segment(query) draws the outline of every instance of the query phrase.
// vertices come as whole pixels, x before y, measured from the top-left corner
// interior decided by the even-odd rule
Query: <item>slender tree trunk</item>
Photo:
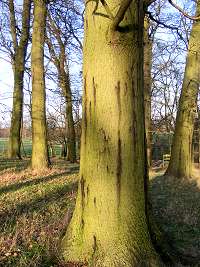
[[[13,1],[9,0],[9,6],[11,21],[11,32],[13,39],[14,50],[13,61],[14,83],[13,104],[11,122],[9,141],[8,154],[8,158],[21,158],[20,150],[21,142],[21,128],[23,112],[23,82],[24,76],[25,60],[28,42],[29,35],[30,21],[30,16],[31,0],[24,0],[23,4],[22,25],[21,34],[21,38],[18,45],[16,33],[16,26],[14,6]]]
[[[61,153],[61,157],[66,158],[67,156],[67,143],[65,139],[65,137],[62,144]]]
[[[145,128],[146,136],[147,152],[147,156],[148,164],[150,167],[151,163],[151,114],[151,77],[152,57],[152,41],[149,36],[149,22],[147,17],[145,17],[144,24],[144,96],[145,116]]]
[[[65,98],[66,102],[66,122],[67,142],[67,152],[68,150],[67,159],[71,162],[75,162],[76,160],[76,139],[74,123],[73,115],[72,102],[72,94],[70,84],[69,73],[69,69],[67,63],[67,58],[65,50],[65,45],[61,37],[60,33],[60,29],[58,29],[56,24],[54,22],[50,15],[48,16],[50,23],[51,31],[52,31],[58,43],[59,47],[59,56],[56,56],[56,52],[52,44],[50,39],[46,38],[47,43],[49,48],[49,51],[52,57],[53,62],[57,68],[60,88],[62,89],[62,93]]]
[[[45,0],[34,0],[34,14],[33,35],[31,57],[32,83],[32,168],[36,169],[40,169],[48,167],[49,162],[47,144],[46,114],[45,101],[45,90],[44,67],[44,42],[46,19],[47,5]]]
[[[89,1],[86,5],[84,52],[84,66],[83,70],[84,80],[84,89],[81,150],[81,166],[79,187],[75,211],[62,244],[64,259],[69,262],[84,262],[87,266],[108,267],[159,266],[157,255],[153,247],[149,233],[147,219],[146,186],[147,182],[146,175],[144,136],[143,75],[143,1],[129,1],[130,7],[126,6],[128,1],[110,0],[107,5],[102,1],[103,5],[96,6],[93,1]],[[110,20],[104,17],[109,16]],[[123,20],[123,11],[125,15]]]
[[[67,73],[66,73],[64,69],[62,69],[60,75],[60,86],[61,88],[66,101],[66,122],[67,142],[67,159],[71,162],[75,162],[76,160],[76,139],[75,132],[73,115],[72,104],[72,95],[71,91],[69,78]]]
[[[172,147],[171,158],[166,174],[175,176],[176,177],[190,177],[192,169],[192,140],[194,125],[194,121],[197,105],[197,97],[199,88],[200,78],[200,21],[194,21],[193,24],[191,33],[189,43],[188,53],[186,63],[185,72],[181,95],[180,97],[178,110],[177,114],[175,130]],[[200,14],[200,1],[198,0],[197,3],[197,14]]]

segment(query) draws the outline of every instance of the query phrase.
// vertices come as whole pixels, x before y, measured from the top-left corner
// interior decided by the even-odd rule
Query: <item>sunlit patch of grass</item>
[[[9,267],[14,266],[18,267],[33,266],[58,266],[59,262],[59,246],[60,240],[66,229],[66,225],[70,215],[74,208],[77,186],[78,172],[78,165],[71,165],[65,161],[59,161],[59,167],[56,161],[50,170],[37,173],[33,172],[29,169],[16,173],[12,169],[8,169],[2,172],[0,183],[0,266],[4,267]]]

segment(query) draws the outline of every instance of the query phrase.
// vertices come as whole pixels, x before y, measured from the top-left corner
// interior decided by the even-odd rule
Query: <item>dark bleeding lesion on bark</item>
[[[80,181],[80,185],[81,197],[81,209],[82,207],[81,214],[82,214],[81,219],[81,225],[83,229],[84,226],[84,221],[83,217],[85,205],[85,180],[82,174]]]
[[[128,91],[128,85],[126,81],[125,84],[124,96],[126,96]]]
[[[119,115],[119,119],[118,117],[119,123],[117,124],[120,124],[121,116],[121,92],[120,81],[118,81],[117,84],[116,88],[115,86],[117,96],[117,100]]]
[[[91,100],[89,103],[89,110],[90,120],[90,124],[92,120],[92,115],[91,104]]]
[[[93,78],[93,82],[92,80],[93,85],[93,89],[94,103],[94,107],[96,107],[96,86],[94,76]]]
[[[85,180],[82,174],[80,181],[81,194],[82,200],[84,200],[85,198]],[[82,205],[83,204],[85,203],[82,201]]]
[[[138,152],[136,152],[137,140],[138,142],[137,137],[137,129],[136,131],[137,127],[137,124],[136,113],[134,109],[135,107],[134,105],[132,112],[132,125],[131,129],[133,141],[133,152],[136,153]]]
[[[89,201],[89,196],[90,192],[89,185],[87,185],[87,191],[86,189],[87,195],[87,205]]]
[[[94,205],[96,208],[96,197],[94,197]]]
[[[102,127],[101,129],[100,127],[99,132],[101,135],[103,141],[102,148],[101,147],[100,153],[104,153],[108,152],[106,153],[110,154],[110,150],[109,145],[110,136],[108,135],[106,135],[106,133],[104,129]]]
[[[86,182],[83,175],[81,175],[80,183],[81,199],[81,228],[83,231],[85,224],[84,217],[85,201],[86,194],[85,193],[85,182]],[[89,187],[87,187],[87,196],[89,192]]]
[[[87,199],[89,196],[89,184],[87,187]]]
[[[93,258],[95,254],[97,249],[97,239],[95,235],[93,235]]]
[[[107,173],[109,173],[109,166],[107,164],[106,170],[107,168]]]
[[[118,118],[118,133],[117,150],[117,164],[116,175],[117,179],[116,183],[117,189],[117,194],[118,206],[120,202],[121,180],[122,168],[122,146],[120,130],[121,116],[121,94],[120,81],[118,81],[117,84],[116,88],[115,86],[117,96],[118,112],[119,113]]]
[[[121,143],[120,132],[118,132],[118,137],[117,154],[117,168],[116,172],[117,180],[116,184],[117,186],[117,194],[118,206],[120,202],[121,183],[121,179],[122,169],[122,157],[121,152],[122,154],[121,147]]]
[[[81,228],[83,231],[85,224],[84,219],[82,217],[81,219]]]
[[[86,29],[88,29],[88,20],[86,19],[85,21]]]

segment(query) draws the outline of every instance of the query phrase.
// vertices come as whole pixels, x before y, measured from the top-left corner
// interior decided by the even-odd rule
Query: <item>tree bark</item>
[[[8,154],[8,158],[21,158],[20,148],[21,146],[21,130],[23,111],[23,82],[24,76],[25,60],[27,49],[29,36],[30,22],[30,18],[31,0],[24,0],[23,5],[22,22],[21,37],[18,45],[16,30],[16,26],[14,5],[13,0],[10,0],[9,3],[10,17],[11,29],[11,33],[13,41],[14,53],[12,59],[13,64],[14,80],[13,106],[12,111],[10,133],[9,139]]]
[[[146,194],[147,186],[145,153],[143,78],[143,1],[132,1],[126,12],[121,12],[124,1],[111,0],[107,2],[109,10],[113,10],[113,20],[108,18],[107,12],[103,4],[96,7],[94,1],[89,1],[86,5],[84,49],[84,65],[83,69],[84,81],[83,115],[82,122],[80,177],[78,193],[75,210],[67,231],[62,243],[63,253],[66,262],[83,263],[87,266],[108,267],[159,266],[158,256],[153,247],[148,228]],[[117,16],[118,25],[117,26],[115,16]]]
[[[190,177],[192,169],[192,139],[194,127],[194,120],[197,108],[197,97],[199,88],[200,78],[200,21],[194,21],[193,24],[189,42],[188,55],[187,55],[185,71],[184,79],[181,93],[177,115],[174,135],[172,147],[171,158],[166,174],[171,175],[177,177]],[[196,14],[199,14],[200,10],[200,1],[198,0],[197,3],[197,10]]]
[[[46,112],[45,101],[45,90],[44,67],[44,42],[46,21],[47,5],[45,0],[34,0],[34,17],[33,32],[32,43],[31,60],[32,82],[32,169],[43,169],[48,167],[49,163],[48,151],[47,146]]]
[[[70,85],[69,77],[65,70],[66,69],[61,69],[60,72],[59,76],[60,78],[60,86],[61,88],[66,101],[66,122],[67,142],[67,160],[68,160],[73,163],[74,162],[76,161],[76,139],[75,132],[73,115],[72,104],[72,95]]]
[[[152,165],[151,164],[151,114],[151,77],[152,57],[152,47],[153,43],[149,36],[149,26],[150,28],[149,22],[147,17],[145,17],[144,24],[144,98],[145,118],[145,126],[146,138],[147,154],[148,166]]]
[[[66,138],[64,138],[61,149],[61,156],[62,158],[66,158],[67,156],[67,143],[65,139]]]

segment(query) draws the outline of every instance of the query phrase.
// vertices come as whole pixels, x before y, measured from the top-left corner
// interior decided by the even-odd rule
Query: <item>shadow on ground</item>
[[[0,159],[0,176],[2,173],[0,188],[0,267],[18,267],[39,266],[43,267],[58,266],[60,261],[59,254],[59,245],[74,208],[77,189],[79,164],[72,164],[64,160],[56,159],[52,159],[52,167],[47,171],[39,173],[31,172],[31,168],[24,172],[24,171],[31,161],[27,160],[16,160]]]
[[[30,180],[23,182],[11,184],[3,187],[0,187],[0,194],[5,193],[7,193],[15,191],[21,189],[21,188],[30,186],[34,185],[38,185],[38,184],[51,181],[55,179],[59,179],[62,176],[71,174],[79,172],[77,171],[79,170],[74,168],[74,171],[68,170],[64,172],[47,176],[36,178],[37,179],[30,178]]]
[[[6,210],[5,211],[0,213],[0,228],[2,231],[1,226],[4,227],[8,222],[8,226],[10,224],[12,219],[12,223],[15,223],[17,218],[23,214],[34,213],[32,212],[40,211],[45,208],[52,203],[57,202],[61,199],[67,194],[69,194],[75,191],[77,191],[77,182],[73,183],[67,184],[51,191],[46,194],[44,195],[46,196],[38,197],[33,200],[20,203],[16,205],[14,209]]]
[[[13,169],[13,171],[18,172],[16,171],[21,171],[27,168],[30,163],[30,159],[24,159],[22,160],[18,159],[14,159],[0,158],[0,171],[6,170],[9,169]]]
[[[150,181],[150,193],[154,216],[157,222],[166,235],[170,238],[170,241],[172,249],[176,250],[187,263],[186,266],[200,266],[200,191],[198,183],[198,180],[186,179],[181,179],[165,176],[158,176]]]

